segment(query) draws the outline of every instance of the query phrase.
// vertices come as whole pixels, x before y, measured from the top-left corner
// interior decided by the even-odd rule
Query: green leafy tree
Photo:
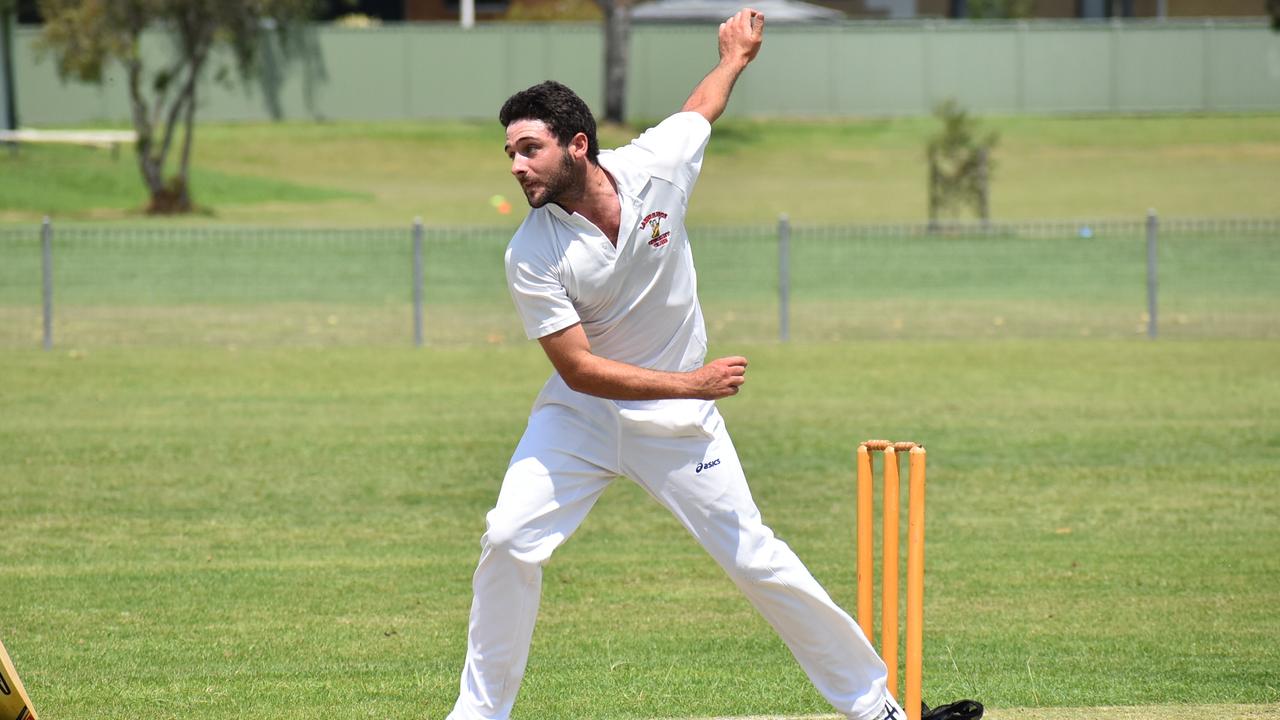
[[[947,100],[936,108],[935,115],[943,124],[938,134],[931,138],[927,146],[929,170],[929,215],[930,227],[935,228],[942,213],[969,206],[983,222],[989,221],[989,185],[991,168],[990,151],[998,143],[998,135],[994,132],[982,134],[977,122],[954,100]]]
[[[1023,19],[1032,17],[1034,6],[1033,0],[967,0],[968,16],[975,19]]]
[[[516,22],[555,22],[578,21],[600,21],[603,16],[601,9],[594,0],[553,0],[549,1],[531,0],[512,0],[501,19]]]
[[[272,27],[282,32],[293,23],[311,15],[313,0],[39,0],[40,10],[46,21],[41,44],[56,55],[60,76],[100,84],[110,62],[118,62],[125,68],[133,125],[137,133],[136,151],[139,168],[150,196],[147,212],[155,214],[186,213],[193,209],[189,178],[198,89],[218,47],[228,47],[243,80],[248,77],[258,57],[264,34]],[[173,40],[173,52],[167,62],[159,67],[146,67],[141,45],[144,31],[161,30]],[[174,172],[166,177],[172,148],[180,129],[182,138]],[[228,68],[212,68],[218,79],[226,80]]]
[[[1272,27],[1273,31],[1280,32],[1280,0],[1267,0],[1267,8],[1272,20]]]

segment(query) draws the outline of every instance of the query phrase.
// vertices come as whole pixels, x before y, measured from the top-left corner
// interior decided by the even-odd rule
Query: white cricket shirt
[[[592,222],[553,203],[532,210],[514,235],[505,254],[508,286],[529,339],[537,339],[580,322],[595,355],[643,367],[668,371],[688,371],[703,365],[706,348],[705,326],[696,293],[696,274],[684,223],[690,193],[697,179],[711,126],[699,113],[685,112],[671,116],[624,147],[599,153],[599,164],[614,178],[620,198],[621,220],[616,248]]]

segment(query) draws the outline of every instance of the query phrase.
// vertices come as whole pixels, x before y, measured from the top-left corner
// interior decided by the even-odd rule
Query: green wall
[[[1187,23],[854,23],[836,26],[772,27],[756,65],[740,80],[729,113],[740,115],[799,116],[923,115],[950,96],[977,113],[1063,113],[1280,110],[1280,37],[1262,22],[1207,22]],[[310,62],[279,60],[278,48],[269,45],[267,57],[278,58],[247,83],[206,81],[201,87],[200,118],[206,121],[289,119],[373,120],[416,118],[492,118],[509,93],[546,78],[557,78],[576,89],[598,110],[603,99],[603,42],[598,25],[530,25],[484,24],[466,32],[453,25],[405,24],[364,30],[317,26],[307,32]],[[637,26],[633,33],[628,108],[634,117],[657,118],[675,109],[716,60],[715,26]],[[16,82],[22,123],[32,127],[128,121],[129,112],[122,70],[113,66],[102,88],[58,80],[52,58],[37,51],[37,28],[20,28],[15,37]],[[159,59],[167,54],[167,39],[148,37],[144,54]],[[228,56],[213,65],[230,66]]]

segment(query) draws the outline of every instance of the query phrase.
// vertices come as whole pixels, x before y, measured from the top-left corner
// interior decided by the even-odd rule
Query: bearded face
[[[575,166],[567,150],[562,150],[559,164],[554,170],[547,174],[540,184],[526,185],[522,182],[522,188],[529,203],[532,208],[538,208],[550,202],[559,202],[566,195],[573,194],[581,191],[583,184],[580,174],[576,172]]]
[[[512,163],[511,169],[532,208],[539,208],[550,202],[559,202],[565,197],[581,193],[585,185],[585,169],[576,166],[567,148],[562,147],[543,121],[536,120],[519,120],[508,125],[506,151]]]

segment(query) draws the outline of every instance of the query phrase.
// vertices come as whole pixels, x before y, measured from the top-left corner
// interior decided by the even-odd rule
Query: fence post
[[[1147,261],[1147,291],[1148,321],[1147,334],[1150,339],[1156,339],[1158,331],[1158,219],[1155,209],[1149,209],[1146,225]]]
[[[42,256],[43,326],[43,348],[47,351],[53,348],[53,292],[52,255],[52,226],[50,217],[44,216],[42,223],[41,234]]]
[[[424,343],[424,319],[423,296],[424,275],[423,240],[424,229],[421,217],[415,217],[413,224],[413,302],[414,343],[415,347],[422,347]]]
[[[1203,97],[1202,102],[1203,110],[1211,112],[1215,110],[1215,104],[1213,100],[1213,75],[1212,71],[1213,59],[1214,28],[1215,24],[1212,16],[1204,19],[1202,34],[1203,57],[1201,70],[1202,74],[1201,92]]]
[[[779,315],[779,342],[787,342],[790,336],[789,325],[790,275],[790,228],[789,217],[785,214],[781,214],[778,223],[778,269]]]

